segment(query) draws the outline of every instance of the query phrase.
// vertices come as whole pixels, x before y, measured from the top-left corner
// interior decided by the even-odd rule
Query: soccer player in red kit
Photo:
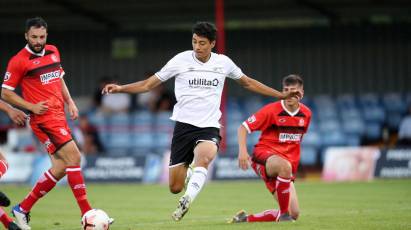
[[[81,154],[73,139],[66,120],[64,108],[66,103],[71,120],[78,119],[78,110],[70,94],[63,77],[65,73],[61,65],[60,54],[55,46],[46,44],[47,38],[47,24],[41,17],[27,19],[25,37],[28,44],[9,61],[3,83],[1,96],[7,102],[30,111],[30,125],[34,133],[47,150],[50,155],[52,167],[41,176],[32,190],[21,203],[13,207],[12,213],[16,218],[16,222],[22,230],[32,229],[29,225],[29,213],[33,205],[53,188],[60,179],[67,175],[68,182],[80,208],[82,215],[91,209],[86,193],[86,188],[80,165]],[[22,97],[15,93],[14,89],[21,84]]]
[[[296,97],[291,98],[268,104],[245,121],[238,129],[239,155],[238,154],[239,167],[245,170],[249,168],[249,155],[247,149],[247,134],[258,130],[262,131],[259,141],[255,146],[251,160],[251,165],[254,170],[261,178],[265,183],[267,188],[278,202],[279,206],[279,210],[267,210],[261,213],[249,215],[243,210],[239,211],[230,221],[230,223],[248,222],[285,221],[293,221],[297,219],[299,214],[299,208],[298,201],[294,184],[294,176],[297,171],[300,158],[300,143],[309,126],[311,118],[311,110],[299,101],[302,98]],[[297,75],[289,75],[283,79],[283,92],[298,91],[303,95],[303,81],[301,77]]]

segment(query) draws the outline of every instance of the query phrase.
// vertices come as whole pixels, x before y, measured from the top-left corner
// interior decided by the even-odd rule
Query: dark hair
[[[46,22],[43,18],[39,17],[33,17],[35,18],[30,18],[26,20],[26,23],[25,32],[27,32],[29,31],[31,27],[39,28],[43,27],[47,29],[48,27]]]
[[[283,86],[286,86],[298,84],[298,85],[303,86],[304,83],[303,80],[300,75],[295,74],[291,74],[283,78],[282,82]]]
[[[192,30],[192,33],[202,37],[205,37],[211,42],[216,40],[216,34],[217,30],[214,24],[213,24],[209,22],[198,22],[193,26]]]

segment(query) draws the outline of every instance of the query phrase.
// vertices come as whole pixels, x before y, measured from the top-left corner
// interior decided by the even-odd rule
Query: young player
[[[251,160],[251,165],[254,170],[261,178],[270,192],[278,202],[279,206],[279,210],[267,210],[261,213],[248,215],[243,210],[239,212],[231,219],[230,223],[249,222],[280,221],[293,221],[297,219],[299,214],[299,208],[297,196],[294,184],[294,176],[297,171],[300,158],[300,143],[309,126],[311,118],[311,113],[310,109],[300,102],[301,97],[291,97],[291,98],[268,104],[245,121],[241,125],[238,130],[239,153],[238,155],[239,167],[244,170],[248,169],[249,165],[249,155],[247,149],[247,134],[258,130],[262,131],[259,141],[255,146]],[[289,75],[283,79],[283,93],[300,91],[303,96],[303,81],[301,77],[297,75]]]
[[[22,230],[32,229],[29,225],[29,213],[34,204],[51,190],[61,178],[67,175],[68,183],[76,199],[82,215],[91,209],[87,197],[85,184],[80,166],[81,155],[73,139],[65,117],[64,105],[67,104],[71,119],[78,119],[78,110],[71,96],[63,78],[65,73],[60,62],[60,53],[55,46],[46,44],[47,38],[47,24],[41,17],[27,19],[26,24],[26,30],[25,37],[28,44],[9,61],[2,87],[2,98],[12,104],[30,111],[30,125],[34,133],[47,150],[50,155],[52,166],[38,181],[31,191],[21,203],[13,207],[12,213],[16,218],[16,222]],[[15,93],[14,89],[21,84],[23,98]]]
[[[10,201],[8,197],[4,193],[0,191],[0,220],[6,229],[11,230],[21,230],[13,221],[1,207],[7,207],[10,205]],[[12,121],[18,125],[24,125],[27,117],[27,115],[23,112],[19,110],[12,107],[6,103],[0,100],[0,110],[8,114],[8,115]],[[5,174],[9,167],[7,162],[2,152],[0,152],[0,179]]]
[[[177,103],[174,107],[171,119],[176,121],[171,146],[171,154],[169,168],[169,188],[172,193],[178,193],[183,190],[189,164],[193,161],[193,175],[189,178],[185,193],[180,199],[177,209],[173,212],[172,217],[175,221],[179,221],[187,212],[190,206],[201,190],[207,178],[209,164],[216,156],[221,138],[219,134],[221,112],[220,111],[221,95],[226,77],[236,80],[241,85],[248,90],[272,97],[285,98],[299,93],[293,92],[281,93],[247,76],[227,56],[211,52],[216,43],[216,29],[214,25],[208,22],[200,22],[194,25],[192,32],[192,44],[193,50],[182,52],[173,57],[161,70],[145,80],[125,85],[107,84],[102,93],[140,93],[148,91],[171,78],[175,77],[175,92]]]

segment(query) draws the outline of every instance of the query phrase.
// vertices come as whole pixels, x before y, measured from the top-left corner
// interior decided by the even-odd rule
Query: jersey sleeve
[[[159,80],[163,82],[166,81],[171,78],[176,76],[179,72],[179,70],[177,62],[176,57],[173,57],[173,58],[169,60],[167,64],[159,71],[156,73],[155,74],[159,79]]]
[[[242,77],[245,74],[242,71],[229,57],[225,56],[225,66],[227,70],[227,77],[232,79],[236,80]]]
[[[269,127],[271,123],[271,118],[272,114],[271,110],[271,106],[267,105],[248,118],[248,119],[241,124],[247,129],[248,133],[250,133],[259,130],[263,130]]]
[[[65,74],[64,68],[62,67],[61,60],[61,56],[59,50],[58,51],[57,47],[53,46],[53,48],[58,59],[60,63],[60,78],[63,78]]]
[[[311,122],[311,112],[309,112],[308,117],[304,131],[304,133],[307,133],[309,128],[309,126]]]
[[[22,78],[23,78],[24,72],[23,66],[16,57],[13,57],[9,62],[7,68],[3,81],[2,88],[5,88],[11,90],[15,90],[15,89],[19,84]]]

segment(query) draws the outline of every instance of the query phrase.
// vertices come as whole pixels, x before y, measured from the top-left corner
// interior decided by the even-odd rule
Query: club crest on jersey
[[[51,143],[50,139],[48,139],[43,143],[47,149],[51,146],[52,143]]]
[[[247,120],[250,124],[255,122],[256,120],[256,118],[253,114],[252,116],[247,119]]]
[[[4,81],[8,81],[10,79],[11,75],[11,73],[10,72],[6,72],[4,76]]]
[[[304,126],[305,122],[304,119],[301,118],[299,121],[299,126]]]
[[[69,133],[63,128],[60,128],[60,133],[65,136]]]
[[[48,84],[49,84],[51,80],[55,79],[60,78],[61,73],[60,73],[61,71],[59,70],[54,71],[50,72],[40,75],[40,81],[41,81],[43,85]]]
[[[36,65],[40,64],[40,61],[38,60],[36,60],[32,62],[34,63],[32,64]]]
[[[58,59],[56,55],[54,53],[53,55],[52,53],[51,58],[53,61],[54,62],[58,62]]]
[[[279,121],[279,123],[285,123],[286,121],[286,119],[284,118],[280,118]]]

